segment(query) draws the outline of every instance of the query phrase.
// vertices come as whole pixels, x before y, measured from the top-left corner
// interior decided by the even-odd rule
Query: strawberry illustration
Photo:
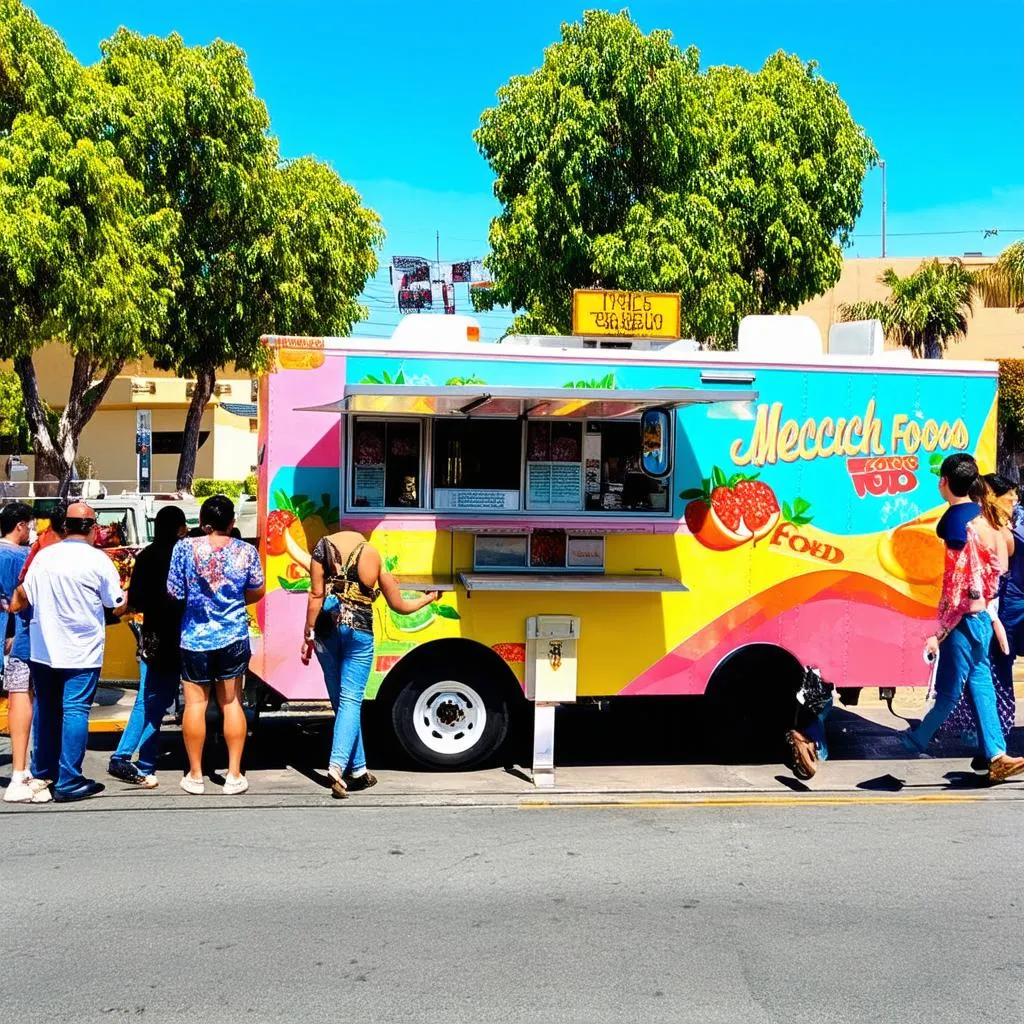
[[[741,506],[743,522],[753,534],[755,541],[768,535],[778,522],[781,510],[779,502],[772,488],[763,482],[752,478],[746,478],[735,482],[735,493]]]
[[[684,491],[679,497],[690,500],[684,511],[685,520],[692,534],[705,546],[714,550],[729,550],[752,540],[761,539],[773,529],[780,517],[780,505],[772,488],[757,479],[757,475],[735,474],[729,477],[716,465],[710,478],[703,479],[701,488]]]
[[[268,555],[281,555],[286,553],[284,534],[296,520],[295,513],[285,508],[279,508],[270,512],[267,519],[266,538],[266,547]]]

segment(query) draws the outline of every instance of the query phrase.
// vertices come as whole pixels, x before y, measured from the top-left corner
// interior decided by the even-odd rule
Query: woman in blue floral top
[[[206,713],[211,687],[215,688],[217,699],[223,714],[223,730],[230,763],[222,791],[229,796],[245,792],[249,784],[241,772],[241,759],[248,725],[241,704],[242,686],[250,655],[247,605],[259,601],[264,593],[264,576],[256,547],[230,536],[234,523],[234,504],[222,494],[206,499],[199,512],[203,536],[181,540],[174,549],[166,586],[171,597],[184,602],[181,633],[181,667],[185,702],[182,729],[190,770],[181,780],[181,787],[191,795],[203,793],[202,756],[206,730]]]

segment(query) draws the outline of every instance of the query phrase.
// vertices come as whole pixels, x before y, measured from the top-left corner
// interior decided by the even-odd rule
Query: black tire
[[[793,727],[797,707],[796,694],[802,682],[802,667],[787,651],[768,645],[755,645],[736,652],[720,665],[709,682],[705,700],[705,738],[710,756],[723,763],[751,763],[776,760],[783,756],[786,745],[785,734]]]
[[[391,721],[395,736],[402,750],[417,763],[430,768],[454,770],[470,768],[495,758],[508,737],[511,714],[510,702],[501,687],[471,665],[454,664],[447,672],[439,667],[427,666],[406,680],[391,704]]]

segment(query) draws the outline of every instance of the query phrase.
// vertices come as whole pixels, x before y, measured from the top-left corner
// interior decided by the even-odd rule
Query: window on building
[[[522,459],[522,429],[519,420],[471,419],[462,420],[436,420],[434,426],[433,457],[434,506],[439,509],[461,509],[481,511],[517,510],[520,506]]]
[[[583,444],[585,508],[592,511],[665,512],[668,508],[667,481],[654,480],[643,473],[641,465],[641,433],[639,421],[588,421]]]
[[[184,435],[183,431],[154,431],[152,435],[152,450],[154,455],[180,455],[182,451]],[[210,431],[201,431],[199,435],[198,448],[202,448],[209,437]]]
[[[370,508],[422,507],[422,423],[417,420],[383,420],[358,417],[354,420],[352,430],[352,472],[350,490],[353,507]]]

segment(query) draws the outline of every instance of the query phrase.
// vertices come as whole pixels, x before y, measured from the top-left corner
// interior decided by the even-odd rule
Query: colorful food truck
[[[921,648],[935,618],[943,556],[936,534],[938,465],[949,452],[971,451],[986,471],[995,467],[996,364],[912,360],[883,352],[844,355],[786,344],[788,326],[775,324],[761,347],[752,328],[735,353],[697,352],[693,344],[639,345],[629,339],[507,338],[501,345],[459,340],[422,347],[406,331],[402,340],[266,337],[276,365],[260,388],[259,529],[268,583],[252,665],[265,705],[325,699],[325,686],[316,662],[305,668],[299,660],[312,546],[341,523],[368,536],[406,590],[439,590],[441,598],[415,615],[401,616],[376,603],[376,659],[367,697],[387,704],[397,740],[411,757],[428,766],[470,766],[493,756],[507,739],[516,706],[534,706],[538,744],[552,727],[539,710],[586,699],[704,694],[727,719],[721,730],[732,748],[744,729],[779,736],[792,722],[795,694],[807,666],[844,690],[922,685],[928,680]]]

